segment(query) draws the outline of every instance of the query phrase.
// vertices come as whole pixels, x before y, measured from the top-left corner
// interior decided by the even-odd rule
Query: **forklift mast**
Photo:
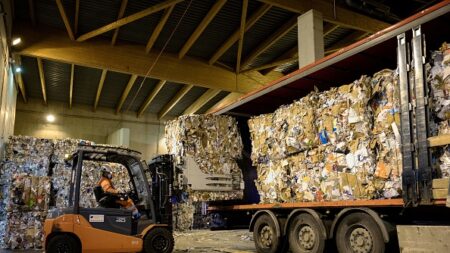
[[[174,192],[173,185],[174,169],[175,169],[172,155],[161,155],[154,158],[149,162],[148,167],[148,171],[152,177],[148,176],[148,178],[151,178],[151,189],[153,201],[155,208],[155,213],[157,220],[164,224],[168,224],[170,228],[172,225],[172,209],[173,199],[172,197]]]

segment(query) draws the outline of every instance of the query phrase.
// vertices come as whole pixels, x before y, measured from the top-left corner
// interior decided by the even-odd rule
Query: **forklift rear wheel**
[[[169,253],[173,251],[174,245],[174,239],[172,234],[168,229],[161,227],[158,227],[151,229],[147,234],[144,239],[144,248],[143,252],[148,253]]]
[[[51,253],[77,253],[81,252],[81,248],[79,244],[76,239],[71,236],[62,234],[63,235],[57,235],[51,238],[48,242],[48,244],[46,252]]]
[[[381,253],[385,252],[385,245],[380,228],[370,215],[360,212],[352,213],[343,218],[338,227],[336,233],[336,244],[337,248],[340,253],[348,252],[367,253]]]
[[[264,215],[259,216],[255,223],[253,232],[255,245],[257,249],[257,252],[264,253],[277,253],[280,246],[280,238],[277,236],[274,222],[269,215],[264,214]]]
[[[288,236],[290,248],[293,253],[323,253],[325,246],[325,237],[319,229],[319,225],[312,215],[305,213],[295,216],[289,228]]]

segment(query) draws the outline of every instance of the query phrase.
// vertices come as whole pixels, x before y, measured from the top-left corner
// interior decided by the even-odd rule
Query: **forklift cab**
[[[72,157],[72,171],[70,184],[69,207],[50,211],[44,225],[45,239],[45,248],[47,252],[164,252],[172,252],[174,245],[172,233],[172,219],[169,189],[155,188],[148,179],[147,174],[156,180],[160,179],[162,175],[151,175],[156,173],[149,170],[145,162],[141,160],[141,156],[139,152],[123,148],[106,146],[80,145],[77,151]],[[128,170],[130,190],[127,194],[133,201],[142,216],[137,220],[132,219],[132,211],[121,207],[102,203],[102,192],[97,188],[92,189],[100,206],[93,208],[80,207],[80,191],[84,161],[90,161],[116,163],[123,165]],[[164,181],[172,181],[171,176],[164,175]],[[166,183],[166,187],[170,187],[172,183]],[[166,203],[162,207],[161,203]],[[98,175],[100,176],[100,167]]]

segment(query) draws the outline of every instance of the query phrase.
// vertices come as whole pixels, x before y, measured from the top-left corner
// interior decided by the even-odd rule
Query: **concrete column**
[[[309,11],[298,17],[298,46],[299,68],[301,68],[317,60],[324,57],[324,51],[323,28],[323,18],[321,13],[313,9]]]

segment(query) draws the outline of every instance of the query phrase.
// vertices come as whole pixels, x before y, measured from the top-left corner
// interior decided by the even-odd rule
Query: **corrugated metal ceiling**
[[[202,94],[208,90],[207,88],[199,87],[193,87],[169,112],[168,115],[171,116],[177,116],[182,114],[187,107],[188,107],[199,98]]]
[[[144,101],[154,88],[159,81],[155,79],[148,78],[147,77],[143,83],[144,78],[143,77],[139,77],[135,82],[124,104],[123,109],[123,110],[137,112]]]
[[[210,108],[224,98],[229,94],[231,93],[226,91],[222,91],[212,99],[202,107],[199,109],[197,113],[199,114],[203,114],[204,113]]]
[[[70,83],[71,65],[69,64],[61,63],[47,60],[43,60],[43,67],[45,75],[47,94],[48,98],[55,101],[64,102],[68,103],[70,95]]]
[[[267,38],[292,17],[292,14],[282,9],[276,7],[272,7],[266,14],[259,19],[257,23],[250,28],[244,35],[243,51],[242,55],[243,59],[260,43],[264,41]],[[237,47],[238,43],[236,43],[218,60],[224,63],[231,67],[235,67],[236,63],[237,53]]]
[[[186,0],[176,5],[166,24],[155,43],[154,48],[159,50],[163,48],[190,2],[190,5],[184,17],[165,50],[171,53],[178,53],[189,37],[216,1],[212,0]],[[242,4],[242,0],[228,0],[190,49],[187,54],[191,56],[205,60],[209,60],[214,53],[227,39],[231,34],[239,29]],[[95,1],[80,1],[80,7],[78,27],[78,35],[88,32],[110,23],[116,20],[122,0],[97,0]],[[244,40],[242,61],[260,44],[296,14],[273,6],[253,27],[246,32]],[[69,102],[70,64],[61,63],[43,60],[49,101]],[[101,73],[100,69],[89,68],[75,65],[74,92],[73,103],[79,104],[93,105]],[[156,26],[160,20],[164,11],[160,11],[121,27],[117,43],[124,41],[140,44],[144,47]],[[115,108],[129,79],[130,75],[108,71],[99,102],[99,107]],[[293,29],[249,64],[251,68],[256,67],[269,63],[297,44],[297,27]],[[35,12],[38,26],[50,26],[66,30],[54,0],[35,1]],[[142,77],[139,77],[134,85],[127,98],[122,109],[136,112],[159,80],[147,79],[139,90]],[[23,57],[24,72],[23,76],[28,96],[35,98],[42,98],[39,75],[35,58]],[[146,112],[158,113],[183,85],[167,82]],[[205,88],[195,87],[168,113],[174,116],[183,112],[187,107],[205,92]],[[166,0],[143,1],[129,0],[125,12],[124,17],[131,15]],[[15,0],[15,20],[30,22],[28,0]],[[325,38],[325,46],[329,47],[351,33],[351,29],[339,28]],[[236,66],[237,42],[218,60],[233,68]],[[75,0],[64,0],[63,3],[70,22],[73,22],[75,13]],[[199,111],[204,112],[211,106],[230,93],[222,91]],[[256,0],[249,0],[247,19],[263,4]],[[296,68],[296,62],[277,68],[281,72],[286,73]],[[100,36],[111,38],[113,30]]]
[[[106,75],[98,105],[99,107],[116,108],[122,93],[121,93],[125,88],[131,76],[132,75],[115,72],[108,71]]]

